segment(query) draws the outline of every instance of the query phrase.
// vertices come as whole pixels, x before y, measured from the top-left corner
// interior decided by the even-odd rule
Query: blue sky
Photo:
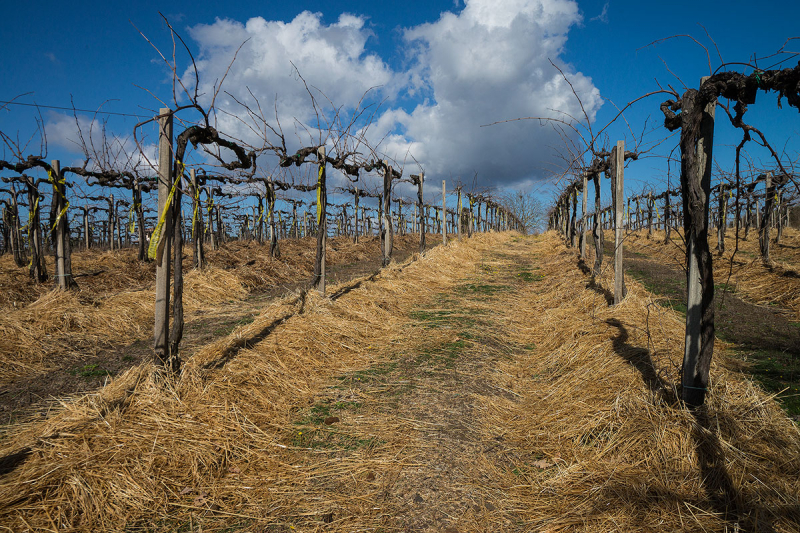
[[[294,61],[304,76],[339,105],[353,107],[362,93],[377,82],[383,87],[372,92],[375,101],[384,100],[371,129],[380,152],[406,164],[407,173],[418,171],[409,154],[422,164],[431,180],[446,179],[471,185],[476,174],[479,188],[536,190],[546,198],[553,192],[552,176],[558,172],[563,145],[551,128],[532,120],[480,128],[489,122],[536,114],[581,113],[576,101],[549,61],[559,64],[581,95],[596,130],[617,113],[609,101],[619,106],[663,84],[695,86],[709,70],[705,50],[684,37],[648,46],[653,40],[688,33],[710,48],[712,69],[720,65],[710,34],[725,61],[747,62],[753,55],[765,56],[796,34],[800,5],[794,2],[672,2],[661,5],[638,1],[488,0],[380,3],[353,0],[320,2],[82,2],[75,4],[48,2],[19,2],[5,6],[0,83],[0,101],[30,92],[18,101],[45,105],[77,108],[146,115],[159,106],[153,96],[170,99],[169,73],[132,23],[167,53],[172,43],[158,12],[166,14],[201,62],[201,84],[207,91],[223,73],[236,47],[250,37],[223,88],[241,96],[245,84],[270,106],[277,95],[283,116],[311,123],[310,104],[288,61]],[[747,116],[768,135],[777,149],[797,153],[798,111],[776,108],[774,97],[761,95]],[[49,156],[69,165],[81,156],[72,142],[74,121],[69,112],[42,109],[49,139]],[[630,191],[650,185],[661,191],[667,175],[666,153],[677,144],[676,136],[653,151],[650,158],[631,164],[625,177]],[[658,106],[664,98],[657,96],[640,103],[625,114],[635,136],[648,129],[647,141],[656,142],[666,136]],[[0,113],[0,132],[25,140],[35,128],[33,108],[11,105]],[[731,167],[730,146],[739,140],[721,111],[718,115],[715,152],[720,168]],[[105,115],[109,132],[128,137],[137,118]],[[624,137],[630,147],[634,138],[622,120],[608,129],[610,143]],[[761,150],[750,153],[757,168],[770,164]],[[235,136],[243,135],[235,122],[224,122]],[[800,50],[800,40],[787,47]],[[188,64],[181,56],[181,74]]]

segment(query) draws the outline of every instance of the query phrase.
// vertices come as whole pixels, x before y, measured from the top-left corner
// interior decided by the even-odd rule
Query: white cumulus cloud
[[[480,128],[482,124],[525,116],[581,117],[581,110],[571,88],[550,62],[562,67],[592,120],[603,101],[590,79],[567,65],[561,56],[571,27],[582,21],[578,6],[573,0],[467,0],[460,11],[443,13],[438,20],[403,30],[401,54],[408,68],[396,71],[389,67],[390,58],[379,57],[370,46],[374,36],[364,17],[341,13],[336,23],[326,24],[321,13],[302,12],[289,22],[252,18],[245,23],[224,19],[189,29],[200,50],[197,64],[201,81],[200,90],[208,100],[216,84],[224,76],[236,50],[242,45],[222,87],[240,99],[248,100],[247,87],[271,115],[275,97],[287,137],[294,135],[293,117],[313,127],[315,119],[305,87],[296,74],[294,64],[318,98],[352,110],[370,87],[380,86],[372,100],[386,99],[368,132],[370,141],[389,157],[408,163],[410,172],[418,171],[410,156],[419,161],[431,178],[459,178],[469,184],[476,171],[482,186],[514,186],[546,177],[562,140],[552,128],[535,121],[522,121]],[[240,138],[252,139],[252,132],[234,118],[220,115],[220,129]],[[217,100],[221,109],[236,110],[235,101],[222,93]]]

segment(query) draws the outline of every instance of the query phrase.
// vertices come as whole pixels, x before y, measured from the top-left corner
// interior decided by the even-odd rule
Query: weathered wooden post
[[[167,366],[171,356],[168,342],[171,268],[171,256],[173,232],[173,220],[170,203],[168,199],[173,185],[172,168],[172,160],[173,156],[172,147],[173,127],[171,109],[162,107],[159,112],[161,116],[158,120],[159,129],[158,152],[158,223],[161,227],[159,235],[155,231],[150,238],[157,241],[150,244],[151,250],[155,246],[156,275],[155,302],[154,345],[156,363],[162,366]]]
[[[681,175],[685,234],[687,249],[687,305],[685,350],[682,373],[682,399],[687,405],[698,406],[703,404],[707,391],[710,365],[713,353],[714,333],[714,292],[712,259],[708,244],[708,221],[716,97],[709,101],[703,109],[697,109],[699,92],[695,90],[687,90],[682,99],[680,144],[682,155]],[[692,121],[699,116],[699,129]]]
[[[53,203],[55,204],[56,218],[53,229],[55,231],[56,251],[56,285],[63,290],[77,289],[78,285],[74,280],[71,269],[71,248],[69,238],[68,216],[67,212],[69,204],[66,199],[66,182],[61,172],[59,160],[51,160],[52,169]]]
[[[625,143],[621,139],[612,150],[610,158],[610,167],[614,221],[615,242],[614,255],[614,305],[619,304],[625,296],[624,272],[623,267],[623,252],[624,178],[624,165]]]
[[[382,238],[383,244],[382,249],[383,251],[382,266],[388,266],[391,260],[391,256],[393,248],[393,224],[391,214],[391,196],[393,171],[387,160],[383,162],[384,177],[382,198],[383,202],[382,208],[383,224]]]
[[[588,187],[587,173],[584,171],[582,174],[582,215],[581,220],[580,243],[580,256],[582,260],[586,260],[586,240],[587,218],[587,211],[588,201],[587,197]]]
[[[760,250],[762,262],[766,265],[770,265],[771,261],[770,256],[770,230],[772,222],[772,214],[774,203],[775,193],[775,189],[772,178],[772,172],[767,172],[764,177],[765,183],[765,190],[763,214],[761,217],[759,234],[760,246]]]
[[[442,225],[441,223],[442,233],[443,245],[447,245],[447,239],[446,216],[446,180],[442,180],[442,209],[441,213]]]
[[[191,231],[193,243],[193,262],[195,268],[202,269],[205,267],[205,256],[203,239],[204,233],[204,229],[203,218],[200,205],[200,200],[201,188],[196,173],[196,169],[191,169],[190,174],[192,198],[192,207],[193,213]]]
[[[601,224],[601,202],[600,177],[598,173],[594,173],[592,177],[594,181],[595,195],[595,207],[593,221],[593,235],[595,250],[595,261],[592,275],[595,277],[599,276],[601,272],[604,249],[604,236]]]
[[[325,146],[320,146],[317,151],[318,171],[317,196],[317,244],[314,277],[314,285],[322,296],[325,297],[326,281],[325,273],[326,267],[327,218],[326,210],[327,206],[326,175],[326,150]]]

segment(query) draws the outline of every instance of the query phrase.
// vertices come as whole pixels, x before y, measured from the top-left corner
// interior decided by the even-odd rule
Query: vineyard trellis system
[[[311,285],[325,295],[325,260],[326,240],[330,234],[352,237],[377,234],[381,242],[382,266],[391,263],[394,234],[418,233],[421,253],[425,251],[425,237],[430,227],[445,236],[447,232],[458,235],[484,231],[522,229],[517,216],[487,194],[469,194],[470,209],[461,206],[461,186],[450,192],[458,196],[457,209],[447,208],[447,189],[443,180],[441,207],[423,201],[424,173],[406,178],[385,159],[354,165],[327,154],[325,145],[302,148],[292,155],[281,157],[280,167],[301,166],[310,155],[317,168],[318,181],[310,186],[255,174],[255,153],[236,148],[237,160],[221,164],[229,170],[250,170],[243,176],[210,174],[202,167],[187,169],[183,162],[188,144],[216,143],[230,148],[234,145],[210,127],[189,126],[173,144],[172,119],[176,111],[165,107],[156,118],[159,127],[158,176],[148,176],[138,168],[62,167],[57,159],[48,163],[40,156],[17,157],[18,161],[0,161],[0,169],[16,173],[2,178],[10,187],[0,189],[2,208],[0,253],[13,253],[16,265],[28,268],[33,279],[41,284],[49,279],[45,258],[51,244],[54,252],[56,286],[66,290],[79,288],[71,272],[71,248],[101,246],[113,250],[132,245],[137,246],[139,260],[156,262],[154,349],[157,363],[175,373],[181,364],[179,348],[183,331],[183,246],[188,239],[192,242],[192,262],[195,268],[205,267],[204,245],[215,249],[234,238],[263,242],[269,232],[269,254],[276,259],[280,257],[279,239],[317,236],[315,268]],[[333,192],[352,195],[354,202],[328,203],[327,166],[355,175],[354,185]],[[80,177],[94,189],[122,189],[130,191],[130,200],[112,194],[75,194],[70,205],[68,191],[77,180],[66,180],[67,173]],[[375,192],[359,186],[358,173],[376,171],[383,176],[383,188]],[[402,180],[417,186],[416,202],[394,195],[394,185]],[[143,193],[158,193],[156,209],[146,208]],[[42,227],[40,213],[48,199],[50,203],[50,222]],[[317,196],[311,201],[278,194],[289,191],[295,194],[311,193]],[[182,194],[190,196],[188,225],[182,209]],[[68,218],[81,212],[81,220],[72,233]],[[35,179],[28,174],[41,168],[47,172],[48,178]],[[21,207],[28,209],[28,224],[22,225]],[[362,205],[365,198],[377,200],[375,208]],[[255,205],[243,205],[240,200],[255,197]],[[291,207],[291,211],[276,208],[280,202]],[[46,194],[44,184],[52,185],[52,193]],[[407,213],[413,205],[413,217],[404,215],[404,205]]]
[[[780,240],[783,227],[788,224],[788,212],[799,196],[787,192],[786,186],[792,182],[798,190],[797,178],[784,169],[780,159],[760,131],[743,120],[748,106],[754,104],[758,91],[775,92],[791,106],[800,110],[800,65],[782,70],[755,70],[749,75],[732,72],[717,73],[702,79],[699,89],[687,89],[682,95],[667,90],[673,97],[660,105],[669,131],[681,130],[679,147],[681,155],[680,187],[655,194],[651,191],[627,198],[628,216],[623,213],[621,175],[612,186],[612,205],[602,209],[598,175],[601,170],[614,175],[611,165],[595,153],[595,159],[583,171],[583,177],[565,185],[550,213],[548,226],[562,234],[568,246],[575,247],[578,238],[581,259],[586,259],[585,244],[588,219],[592,220],[596,259],[592,275],[599,276],[603,253],[603,227],[613,228],[616,236],[614,249],[615,279],[614,303],[619,304],[624,289],[622,269],[622,235],[626,225],[628,230],[647,228],[648,237],[652,236],[654,227],[659,225],[665,229],[667,243],[675,221],[682,218],[682,236],[686,245],[686,274],[687,292],[686,335],[681,384],[681,399],[690,407],[703,405],[707,393],[714,338],[714,286],[711,253],[708,242],[710,216],[717,229],[717,251],[720,256],[725,250],[725,236],[729,223],[728,211],[733,198],[734,227],[738,236],[743,227],[745,240],[751,228],[757,229],[762,262],[770,266],[771,228],[776,228],[775,242]],[[733,114],[728,106],[720,104],[734,127],[742,131],[742,140],[736,150],[736,169],[731,179],[711,187],[712,154],[715,112],[720,96],[733,103]],[[761,173],[744,183],[740,171],[740,150],[756,134],[775,159],[776,170]],[[587,178],[595,181],[595,208],[593,213],[587,214]],[[576,219],[578,191],[583,192],[581,220]],[[621,169],[620,142],[616,147],[617,169]],[[681,195],[681,203],[677,206],[671,202],[671,196]],[[716,194],[716,209],[710,208]],[[660,211],[657,205],[658,200],[664,201]]]

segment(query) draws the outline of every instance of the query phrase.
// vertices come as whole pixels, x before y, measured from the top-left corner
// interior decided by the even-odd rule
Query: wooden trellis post
[[[167,201],[172,185],[172,161],[173,155],[172,148],[173,126],[171,113],[169,108],[162,108],[159,112],[162,116],[158,119],[159,131],[158,158],[158,203],[157,220],[164,219],[161,237],[156,257],[155,317],[154,328],[154,347],[157,365],[166,366],[170,357],[168,340],[169,324],[170,287],[171,269],[171,253],[173,233],[171,208],[167,209]],[[159,238],[154,233],[151,238]]]
[[[446,180],[442,180],[442,225],[441,223],[442,233],[443,245],[447,245],[446,210]]]
[[[683,207],[687,250],[687,304],[685,349],[682,373],[682,398],[689,406],[703,405],[707,390],[710,365],[713,353],[714,331],[714,291],[712,261],[708,243],[708,219],[716,97],[700,110],[696,110],[698,91],[689,90],[685,93],[682,100],[681,118],[690,119],[696,112],[701,114],[699,130],[695,131],[691,125],[684,122],[681,129]]]
[[[326,185],[326,150],[324,146],[320,146],[317,152],[318,170],[317,199],[317,250],[314,277],[314,285],[323,297],[325,295],[326,281],[325,277],[326,261],[327,224],[326,215],[327,200]]]
[[[54,227],[56,246],[56,282],[58,287],[65,290],[78,288],[73,278],[71,268],[71,248],[69,238],[69,232],[66,193],[66,183],[62,175],[59,160],[52,160],[51,164],[52,168],[53,201],[55,205],[56,219]]]
[[[586,239],[587,219],[587,215],[588,197],[587,199],[588,185],[587,174],[584,170],[582,174],[582,214],[581,221],[580,244],[580,256],[584,261],[586,258]]]
[[[625,296],[624,272],[623,267],[623,252],[624,180],[624,166],[625,144],[621,139],[612,150],[610,160],[610,167],[614,220],[615,243],[614,254],[614,305],[619,304]]]

